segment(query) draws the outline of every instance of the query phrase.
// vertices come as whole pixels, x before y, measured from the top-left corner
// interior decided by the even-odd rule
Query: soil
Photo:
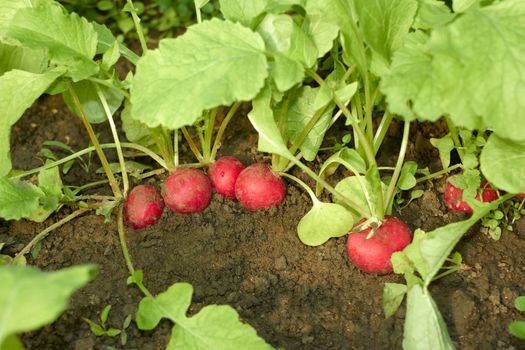
[[[382,310],[382,290],[385,282],[404,282],[400,276],[392,275],[378,277],[364,274],[348,262],[345,252],[345,238],[333,239],[322,246],[314,248],[303,245],[297,237],[296,227],[299,220],[309,210],[310,200],[302,190],[288,182],[287,197],[281,207],[249,214],[236,202],[215,196],[210,206],[201,214],[177,215],[166,209],[158,225],[139,231],[128,229],[127,238],[134,264],[143,270],[147,287],[154,293],[160,293],[176,282],[189,282],[194,286],[191,314],[208,304],[229,304],[237,310],[242,320],[253,326],[261,336],[273,345],[289,349],[400,349],[403,336],[404,304],[393,318],[385,319]],[[57,229],[45,240],[37,257],[28,261],[47,271],[82,263],[95,263],[101,268],[97,278],[74,295],[69,308],[54,324],[24,335],[23,341],[27,349],[106,349],[109,345],[119,349],[164,349],[170,336],[171,324],[165,320],[152,332],[140,332],[133,321],[128,330],[128,341],[123,347],[118,338],[95,337],[82,317],[95,320],[106,305],[112,305],[109,321],[110,326],[119,327],[127,315],[133,315],[142,296],[137,288],[125,285],[128,274],[120,249],[115,221],[106,224],[101,216],[85,215]],[[477,226],[468,232],[457,248],[467,267],[432,284],[431,290],[458,349],[525,349],[525,343],[514,338],[506,331],[510,320],[525,318],[513,308],[513,300],[525,292],[525,220],[519,220],[512,232],[504,232],[499,241],[494,241]],[[18,168],[31,168],[43,163],[36,155],[45,140],[60,140],[79,150],[88,143],[80,122],[70,114],[57,97],[44,97],[14,126],[12,134],[13,165]],[[424,196],[396,213],[413,229],[429,230],[463,218],[463,214],[453,215],[448,213],[441,199],[443,180],[422,185]],[[229,130],[222,153],[237,156],[247,163],[266,158],[256,152],[256,134],[245,119],[238,119]],[[4,252],[16,253],[38,232],[68,213],[66,208],[41,224],[23,221],[3,223],[0,233],[0,242],[8,242]],[[429,167],[437,167],[437,155],[428,142],[428,137],[437,136],[443,131],[440,126],[422,124],[414,128],[408,156]],[[101,177],[93,171],[98,167],[95,157],[89,174],[76,165],[65,178],[66,183],[84,183]],[[397,150],[399,132],[394,128],[384,149]],[[159,186],[162,176],[148,179],[149,183]],[[110,136],[101,125],[98,129],[103,140]],[[396,160],[385,154],[384,159],[391,162]]]

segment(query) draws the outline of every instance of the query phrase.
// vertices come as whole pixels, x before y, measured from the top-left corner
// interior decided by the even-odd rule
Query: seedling
[[[92,333],[96,336],[101,336],[114,337],[120,335],[123,330],[111,327],[107,327],[106,323],[109,317],[109,314],[111,310],[111,305],[107,305],[100,313],[99,318],[100,323],[98,323],[86,318],[82,318],[89,326]],[[129,318],[129,322],[132,320]]]
[[[509,324],[508,329],[509,327],[509,332],[514,336],[520,339],[525,340],[525,321],[518,320],[520,321],[513,321]],[[515,308],[519,311],[521,312],[525,312],[525,296],[520,296],[515,299],[514,304]]]

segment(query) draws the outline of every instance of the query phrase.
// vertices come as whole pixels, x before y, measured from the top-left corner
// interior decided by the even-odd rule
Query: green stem
[[[216,136],[214,142],[211,153],[211,160],[214,161],[219,147],[222,141],[223,136],[226,129],[226,128],[238,109],[241,105],[243,103],[239,102],[236,102],[230,109],[221,124],[219,128]]]
[[[73,193],[76,194],[77,194],[89,188],[96,187],[100,185],[107,184],[108,182],[108,180],[99,180],[101,181],[97,181],[82,185],[83,186],[74,187]]]
[[[196,10],[197,23],[202,23],[202,17],[200,7],[198,5],[198,1],[196,0],[194,0],[195,12]]]
[[[289,178],[299,184],[309,195],[314,205],[319,202],[315,194],[311,188],[308,185],[298,178],[292,175],[285,172],[278,172],[279,175],[282,176]]]
[[[174,165],[176,169],[179,165],[179,130],[177,129],[175,130],[174,131],[173,139],[174,143],[173,147],[174,149]]]
[[[97,137],[91,125],[88,120],[84,110],[74,89],[69,85],[69,91],[82,121],[88,133],[90,139],[100,160],[109,182],[111,188],[113,193],[116,198],[122,198],[122,193],[118,185],[113,173],[110,168],[109,163],[101,147]]]
[[[464,166],[461,164],[456,164],[452,166],[442,170],[426,176],[421,177],[416,180],[416,183],[419,183],[425,181],[430,180],[437,177],[447,174],[452,171],[459,168],[461,168]]]
[[[125,230],[123,216],[123,207],[119,206],[117,217],[117,227],[122,253],[128,270],[131,276],[135,275],[135,271],[127,245],[125,234]],[[153,296],[147,289],[142,282],[136,281],[135,285],[136,284],[143,294],[149,297],[153,298]]]
[[[395,191],[397,183],[404,161],[406,153],[408,142],[410,127],[410,122],[405,121],[404,124],[403,136],[402,138],[401,145],[395,169],[388,187],[385,199],[386,214],[391,214],[394,196]]]
[[[203,162],[203,157],[201,153],[198,149],[198,148],[195,144],[189,133],[185,127],[182,127],[181,130],[185,139],[188,144],[190,148],[190,149],[195,156],[199,162]]]
[[[325,111],[328,106],[329,105],[327,105],[322,108],[318,109],[310,119],[306,125],[298,136],[294,141],[293,139],[292,145],[289,150],[291,154],[295,154],[313,128],[319,120]]]
[[[48,163],[40,167],[35,168],[30,170],[19,173],[12,177],[10,177],[14,179],[24,177],[45,170],[52,168],[89,153],[94,151],[97,149],[93,146],[84,149],[66,157],[56,161]],[[157,163],[165,169],[169,170],[165,163],[163,159],[150,150],[145,147],[132,143],[121,143],[121,147],[135,149],[142,152],[147,155],[154,159]],[[108,143],[104,144],[99,144],[102,149],[110,148],[114,148],[117,146],[113,143]],[[108,182],[110,180],[103,180]]]
[[[132,0],[127,0],[128,5],[130,6],[130,10],[131,14],[134,24],[141,46],[143,52],[141,53],[143,54],[148,50],[147,45],[142,28],[140,24],[140,19],[133,4]]]
[[[114,121],[113,117],[110,110],[106,99],[104,95],[97,84],[95,84],[96,91],[99,98],[102,104],[111,128],[112,133],[120,165],[123,183],[123,191],[124,197],[126,197],[129,189],[129,182],[126,167],[125,161],[119,139],[117,130]]]
[[[335,196],[339,200],[345,204],[348,208],[352,212],[363,217],[368,217],[369,213],[356,203],[349,199],[334,188],[327,182],[321,178],[314,172],[309,168],[294,157],[290,157],[289,160],[297,166],[308,175],[323,186],[327,190]]]
[[[445,119],[451,136],[455,147],[457,151],[460,158],[461,163],[463,163],[464,157],[464,152],[462,144],[460,140],[458,131],[450,119],[450,118],[446,117]]]
[[[157,145],[166,165],[171,169],[175,168],[174,167],[172,149],[171,151],[170,146],[171,142],[169,134],[166,136],[166,130],[161,126],[149,129],[151,135],[153,139]]]
[[[208,120],[206,124],[206,128],[205,131],[203,149],[202,147],[203,152],[203,156],[206,162],[209,163],[213,162],[213,159],[211,159],[212,137],[215,124],[216,116],[217,112],[217,108],[215,108],[210,111]]]
[[[96,84],[102,85],[112,89],[118,92],[124,96],[125,98],[129,100],[130,98],[130,96],[128,92],[124,90],[119,88],[111,83],[105,80],[100,79],[98,78],[90,77],[86,79]]]
[[[377,153],[388,131],[390,125],[393,119],[393,115],[388,111],[386,111],[383,116],[377,130],[376,131],[373,141],[373,146],[374,154],[378,154]]]
[[[66,223],[88,211],[96,208],[96,206],[89,206],[91,207],[81,208],[73,212],[67,216],[53,224],[47,227],[35,236],[17,255],[16,253],[15,259],[23,256],[29,253],[33,246],[39,242],[46,237],[49,233],[58,228]]]

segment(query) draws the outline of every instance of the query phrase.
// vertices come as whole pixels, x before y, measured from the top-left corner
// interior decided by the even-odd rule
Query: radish
[[[412,241],[412,235],[410,229],[404,222],[397,218],[388,216],[375,231],[372,237],[366,239],[372,228],[367,228],[358,232],[352,233],[348,236],[347,245],[347,252],[349,260],[360,269],[367,273],[381,275],[391,273],[393,270],[390,259],[393,253],[404,249]]]
[[[249,166],[240,173],[235,186],[235,193],[236,197],[243,206],[250,211],[254,211],[261,208],[267,208],[273,206],[277,206],[281,204],[285,197],[286,191],[285,185],[280,176],[274,173],[269,165],[264,163],[257,163]]]
[[[444,193],[443,198],[447,205],[450,211],[457,212],[462,212],[471,213],[474,211],[467,202],[462,199],[463,194],[463,190],[455,186],[448,180],[447,180]],[[498,198],[498,192],[491,187],[489,183],[485,179],[481,185],[482,193],[477,195],[475,198],[484,202],[492,202]]]
[[[154,224],[161,216],[164,208],[161,194],[155,187],[148,185],[138,185],[131,190],[126,201],[124,208],[124,221],[135,229],[141,229]]]
[[[171,175],[166,178],[162,186],[162,194],[165,203],[173,212],[184,214],[189,214],[199,212],[205,209],[210,203],[212,196],[212,190],[209,178],[200,170],[189,168],[181,168],[173,171]]]
[[[243,163],[235,157],[226,156],[221,158],[211,165],[209,169],[208,175],[210,179],[212,187],[214,188],[218,194],[231,199],[235,198],[235,184],[239,175],[245,167]]]

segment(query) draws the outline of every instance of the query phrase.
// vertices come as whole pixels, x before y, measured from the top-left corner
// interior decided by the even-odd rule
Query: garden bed
[[[393,317],[385,319],[382,312],[382,291],[385,282],[402,282],[402,278],[395,275],[379,277],[364,274],[347,261],[344,238],[333,239],[316,249],[303,245],[296,235],[297,223],[310,208],[308,196],[299,188],[288,182],[286,202],[278,208],[249,213],[237,203],[215,196],[210,206],[200,214],[178,215],[166,209],[158,224],[140,231],[128,230],[127,235],[131,255],[136,267],[144,270],[145,282],[155,295],[176,282],[190,282],[195,289],[190,313],[210,304],[229,304],[239,312],[241,319],[254,327],[260,336],[273,345],[291,349],[399,349],[403,338],[404,307]],[[128,274],[119,245],[116,222],[105,223],[102,216],[86,215],[70,222],[56,230],[45,240],[37,257],[28,261],[46,271],[83,263],[95,263],[101,268],[97,278],[74,295],[69,309],[52,325],[25,335],[22,340],[28,349],[104,349],[108,346],[130,349],[163,349],[169,339],[171,326],[166,320],[152,332],[138,331],[134,322],[129,326],[127,343],[123,347],[117,338],[95,337],[82,317],[95,320],[106,305],[113,305],[108,324],[119,327],[127,315],[134,315],[141,295],[138,289],[125,285]],[[521,220],[516,223],[514,232],[504,232],[499,241],[494,241],[477,226],[470,230],[457,248],[468,268],[433,283],[430,289],[459,349],[519,349],[525,346],[507,332],[509,321],[522,317],[513,307],[513,300],[522,293],[525,285],[525,221]],[[85,147],[88,141],[77,118],[69,113],[58,97],[44,97],[13,127],[11,148],[14,167],[26,169],[42,164],[35,156],[45,140],[57,139],[69,143],[75,150]],[[466,217],[461,214],[449,214],[441,199],[443,180],[423,184],[424,195],[397,213],[410,227],[429,230]],[[256,152],[257,134],[243,116],[239,116],[238,122],[227,131],[223,153],[237,156],[249,164],[263,156]],[[64,210],[41,224],[23,221],[5,223],[0,240],[8,243],[3,252],[15,253],[37,233],[66,214]],[[430,147],[424,126],[419,126],[411,139],[409,155],[424,163]],[[76,166],[64,180],[71,183],[80,183],[96,179],[97,160],[95,156],[89,175]],[[383,148],[398,144],[396,132]],[[162,176],[147,181],[159,185]],[[101,139],[110,136],[101,128]]]

